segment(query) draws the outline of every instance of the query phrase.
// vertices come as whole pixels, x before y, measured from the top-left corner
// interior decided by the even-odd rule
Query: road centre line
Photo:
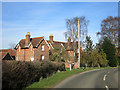
[[[106,89],[109,90],[108,86],[105,86]]]
[[[107,75],[105,74],[103,79],[105,82],[105,79]]]

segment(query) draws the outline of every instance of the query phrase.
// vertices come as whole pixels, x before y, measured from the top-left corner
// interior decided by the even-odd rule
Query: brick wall
[[[33,47],[31,51],[31,47],[30,45],[29,49],[24,49],[25,51],[24,55],[25,57],[25,61],[31,61],[31,57],[35,58],[34,57],[34,49]],[[35,59],[34,58],[34,60],[35,60]]]
[[[36,47],[35,50],[35,58],[36,62],[37,60],[41,60],[41,55],[44,55],[44,60],[49,60],[49,48],[45,41],[46,40],[42,41],[42,42],[37,49]],[[44,45],[44,51],[41,50],[41,45]]]
[[[31,46],[27,49],[20,49],[20,53],[19,51],[19,47],[17,48],[16,53],[16,60],[19,59],[19,61],[31,61],[31,56],[34,57],[34,49],[33,47],[31,52]]]
[[[24,61],[24,49],[20,49],[20,53],[19,50],[19,46],[16,51],[16,60]]]

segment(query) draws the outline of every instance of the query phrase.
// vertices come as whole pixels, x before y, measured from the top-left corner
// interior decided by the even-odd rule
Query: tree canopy
[[[86,36],[86,41],[85,39],[86,46],[85,50],[87,53],[91,53],[93,49],[93,43],[90,36]]]
[[[55,46],[57,47],[53,47],[55,48],[49,51],[49,53],[50,57],[49,57],[51,61],[65,62],[67,62],[69,60],[69,56],[67,51],[62,47],[60,46]]]
[[[109,60],[108,64],[110,65],[108,66],[116,66],[118,63],[115,53],[116,53],[115,45],[111,43],[111,41],[106,37],[103,42],[101,46],[100,45],[101,50],[102,48],[104,52],[105,52],[107,56],[107,60]]]

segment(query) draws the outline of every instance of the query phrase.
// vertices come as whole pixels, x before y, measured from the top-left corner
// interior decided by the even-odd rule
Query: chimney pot
[[[68,43],[71,43],[71,38],[69,36],[68,41]]]
[[[53,41],[53,36],[54,35],[50,34],[49,39],[52,43]]]
[[[26,36],[26,40],[25,44],[26,48],[29,44],[30,42],[30,32],[27,32]]]

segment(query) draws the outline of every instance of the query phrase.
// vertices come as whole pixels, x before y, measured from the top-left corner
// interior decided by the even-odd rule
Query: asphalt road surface
[[[109,90],[110,88],[114,88],[114,90],[119,88],[118,81],[119,81],[118,79],[120,72],[117,71],[120,71],[120,69],[116,68],[109,68],[107,69],[101,69],[92,71],[84,72],[80,74],[78,74],[69,78],[66,79],[60,83],[56,86],[53,88],[104,88],[105,90]]]

